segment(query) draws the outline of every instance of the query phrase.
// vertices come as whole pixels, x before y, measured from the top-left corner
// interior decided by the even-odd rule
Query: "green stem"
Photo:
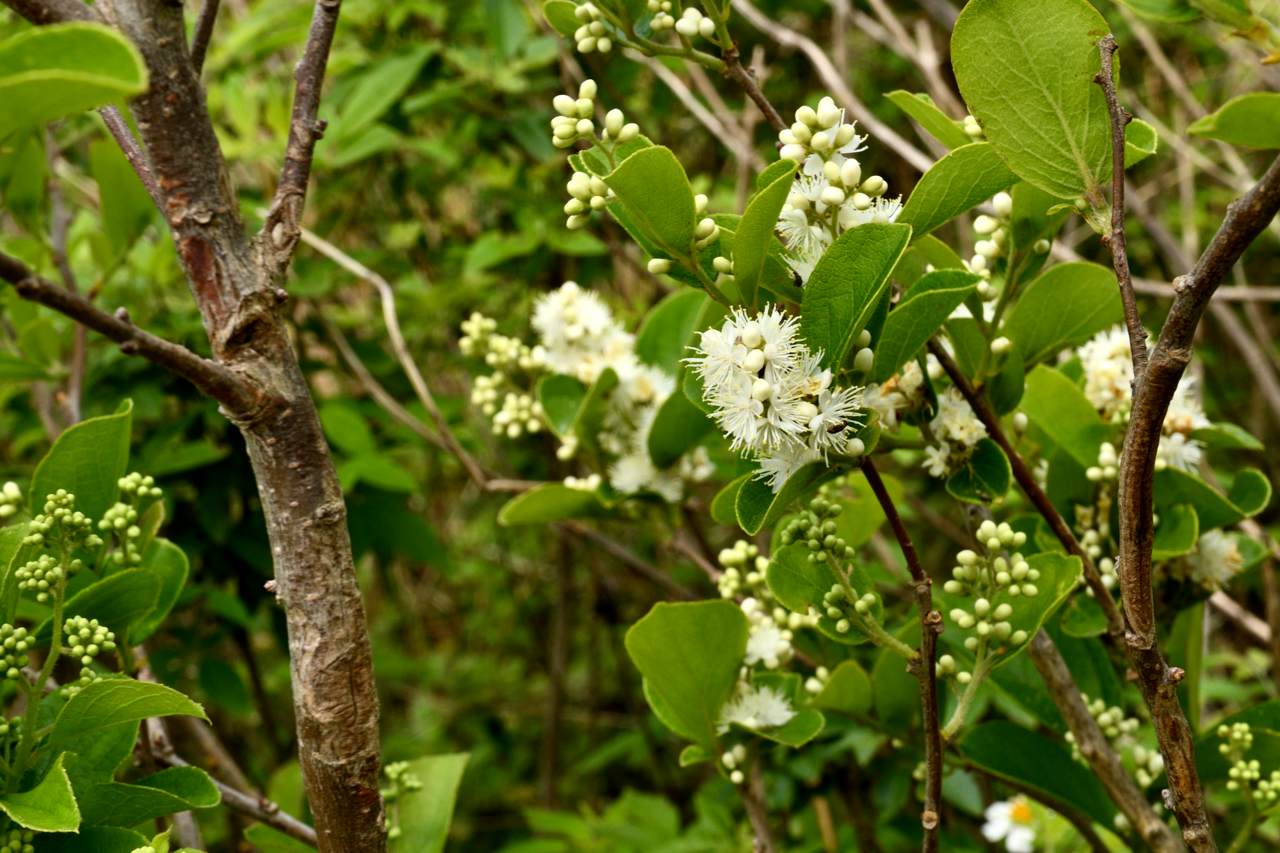
[[[889,633],[872,616],[859,614],[855,611],[854,616],[859,626],[876,645],[892,650],[909,661],[916,659],[919,655],[918,651]],[[858,597],[850,582],[848,570],[841,566],[832,564],[832,566],[850,604],[856,605]]]
[[[51,676],[61,651],[67,561],[65,553],[62,562],[63,573],[54,592],[52,623],[52,635],[48,652],[34,685],[23,679],[19,682],[26,693],[26,707],[23,719],[21,737],[16,755],[7,780],[6,792],[13,793],[26,769],[36,738],[36,723],[43,687]]]
[[[944,741],[950,741],[965,723],[970,709],[975,698],[979,687],[989,673],[994,663],[994,657],[987,655],[987,640],[983,639],[980,643],[976,653],[975,664],[970,681],[966,686],[959,700],[951,718],[941,732]]]

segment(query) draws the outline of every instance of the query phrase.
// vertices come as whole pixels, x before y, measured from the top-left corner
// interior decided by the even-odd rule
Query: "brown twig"
[[[1066,664],[1050,637],[1041,630],[1028,647],[1028,653],[1040,672],[1050,694],[1079,743],[1090,745],[1090,750],[1082,752],[1116,804],[1153,849],[1171,852],[1180,849],[1177,841],[1142,796],[1085,706],[1078,687],[1068,672],[1062,677]],[[930,340],[929,349],[987,430],[988,434],[1005,452],[1017,483],[1067,551],[1081,560],[1086,580],[1106,615],[1109,633],[1116,647],[1123,647],[1123,619],[1109,590],[1103,585],[1100,573],[1041,487],[1023,458],[1010,443],[997,416],[940,344]]]
[[[197,75],[201,73],[219,12],[220,0],[204,0],[199,13],[192,38],[190,51],[192,65]]]
[[[920,615],[921,631],[920,654],[910,665],[919,683],[925,744],[926,771],[924,808],[921,814],[921,822],[924,832],[922,850],[927,853],[937,850],[941,814],[942,746],[937,698],[936,669],[936,642],[944,627],[942,614],[933,608],[931,591],[932,581],[921,565],[912,540],[883,481],[869,456],[864,456],[860,467],[888,521],[905,559],[913,581],[913,590]]]
[[[164,198],[157,184],[146,155],[137,141],[123,116],[117,107],[108,106],[100,109],[99,113],[106,127],[158,209],[164,214]]]
[[[765,807],[763,777],[759,758],[754,758],[751,762],[748,779],[740,786],[743,803],[755,835],[753,847],[754,853],[774,853],[777,849],[769,826],[767,811]]]
[[[21,297],[54,310],[118,343],[123,352],[140,356],[188,380],[203,392],[226,407],[230,412],[244,414],[252,413],[261,403],[260,393],[243,378],[224,366],[201,356],[180,345],[158,337],[135,326],[123,310],[110,314],[100,309],[81,295],[56,285],[38,276],[17,258],[0,252],[0,278],[10,283]]]
[[[1188,845],[1195,850],[1215,850],[1194,760],[1193,734],[1178,703],[1176,688],[1183,671],[1168,667],[1157,645],[1152,580],[1153,514],[1155,457],[1168,406],[1191,357],[1194,334],[1216,288],[1248,247],[1280,211],[1280,162],[1278,158],[1254,187],[1230,205],[1225,220],[1191,271],[1175,280],[1176,295],[1142,378],[1136,382],[1130,419],[1121,460],[1119,493],[1120,557],[1118,568],[1128,627],[1126,640],[1142,692],[1151,712],[1167,767],[1172,805]]]
[[[318,118],[321,92],[342,0],[316,0],[307,42],[303,55],[295,70],[295,95],[284,162],[278,187],[258,240],[266,260],[279,282],[287,268],[300,235],[300,225],[316,144],[323,135],[326,124]]]
[[[39,25],[72,21],[91,21],[98,20],[98,16],[93,7],[79,0],[4,0],[5,4],[30,22]]]
[[[738,48],[735,44],[721,53],[725,63],[725,76],[735,81],[758,108],[775,131],[782,131],[788,126],[760,88],[754,74],[741,64]]]
[[[1110,250],[1121,296],[1126,326],[1128,330],[1135,382],[1140,380],[1148,361],[1147,334],[1138,313],[1127,253],[1125,225],[1125,181],[1124,176],[1125,128],[1134,117],[1118,103],[1113,60],[1118,45],[1113,35],[1109,34],[1098,43],[1102,70],[1095,76],[1095,82],[1102,88],[1110,115],[1112,162],[1111,227],[1104,239]]]

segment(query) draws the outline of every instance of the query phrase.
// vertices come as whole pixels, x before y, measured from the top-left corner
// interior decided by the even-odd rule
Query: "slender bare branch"
[[[1125,181],[1124,176],[1125,128],[1134,117],[1119,104],[1115,84],[1114,55],[1118,47],[1114,35],[1108,34],[1098,44],[1101,66],[1100,72],[1095,76],[1095,82],[1102,88],[1110,116],[1112,160],[1111,231],[1103,237],[1111,252],[1122,301],[1126,326],[1128,331],[1135,382],[1139,380],[1145,370],[1148,358],[1147,334],[1137,310],[1136,301],[1127,253],[1125,225]]]
[[[192,65],[197,75],[201,73],[219,11],[220,0],[203,0],[194,31],[190,51]]]
[[[71,21],[95,21],[99,18],[93,7],[79,0],[4,0],[4,3],[20,15],[34,24],[41,25]]]
[[[154,335],[135,326],[123,310],[110,314],[97,307],[83,296],[40,277],[17,258],[0,252],[0,278],[10,283],[21,297],[52,309],[118,343],[123,352],[138,355],[184,378],[238,416],[248,416],[262,404],[261,394],[245,379],[226,367],[203,357],[177,344]]]
[[[753,73],[741,64],[738,48],[734,45],[722,53],[725,64],[725,76],[735,81],[755,104],[775,131],[781,131],[788,126],[761,90]]]
[[[287,268],[300,235],[300,226],[316,143],[323,135],[325,124],[318,116],[322,88],[342,0],[316,0],[307,43],[302,57],[295,70],[296,88],[284,163],[277,189],[259,239],[265,262],[272,268],[278,282]]]
[[[921,824],[924,832],[922,846],[923,853],[933,853],[938,850],[941,814],[942,760],[942,742],[939,717],[936,676],[936,641],[944,628],[942,614],[933,607],[931,590],[932,581],[922,566],[911,538],[883,481],[869,456],[863,456],[861,469],[888,521],[905,559],[911,575],[921,626],[920,654],[910,665],[918,680],[921,698],[926,767],[924,808],[921,814]]]
[[[125,119],[116,106],[108,106],[100,109],[99,113],[106,127],[158,209],[164,214],[164,198],[157,184],[146,154],[138,143]]]

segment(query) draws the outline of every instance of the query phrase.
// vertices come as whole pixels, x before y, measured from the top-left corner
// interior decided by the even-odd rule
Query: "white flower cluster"
[[[1186,557],[1184,563],[1186,576],[1209,591],[1216,591],[1225,587],[1244,567],[1244,558],[1239,550],[1235,537],[1220,530],[1215,529],[1201,532],[1195,550]],[[1175,575],[1181,567],[1175,565],[1173,569]]]
[[[539,339],[534,346],[496,333],[496,321],[475,313],[463,323],[460,347],[465,354],[482,357],[495,372],[475,378],[470,401],[492,420],[495,432],[513,438],[545,430],[545,413],[533,393],[538,379],[549,373],[567,375],[591,387],[606,370],[612,370],[619,381],[611,396],[597,440],[609,456],[607,474],[609,485],[624,496],[651,491],[674,503],[682,497],[685,483],[705,481],[715,472],[704,447],[688,452],[670,469],[657,469],[647,451],[648,434],[660,406],[675,390],[675,380],[658,368],[642,363],[635,352],[635,338],[614,319],[611,311],[597,295],[571,281],[536,301],[531,324]],[[600,473],[565,478],[566,486],[594,491],[604,483]],[[577,455],[578,438],[569,434],[556,452],[563,462]]]
[[[574,33],[577,50],[582,53],[598,52],[607,54],[612,48],[612,41],[610,37],[608,28],[603,20],[600,10],[592,3],[588,2],[578,5],[575,11],[575,16],[582,24]]]
[[[702,331],[694,356],[688,359],[703,384],[705,400],[712,406],[714,419],[731,441],[734,450],[750,454],[761,462],[761,475],[769,478],[775,491],[799,468],[832,452],[859,455],[865,448],[853,434],[861,422],[862,388],[834,388],[832,372],[821,366],[821,353],[813,353],[798,337],[798,320],[772,305],[753,317],[737,308],[720,327]]]
[[[1084,395],[1106,420],[1116,423],[1127,423],[1132,402],[1132,364],[1128,332],[1120,325],[1099,333],[1076,350],[1084,373]],[[1189,471],[1198,467],[1203,457],[1203,444],[1191,436],[1192,431],[1210,425],[1197,396],[1194,377],[1184,376],[1177,387],[1165,417],[1156,463],[1158,469],[1168,467]]]
[[[912,408],[920,401],[924,378],[924,373],[917,362],[911,361],[904,365],[900,372],[881,385],[865,388],[863,396],[863,405],[865,409],[877,413],[881,427],[886,430],[894,430],[899,423],[898,412]],[[932,360],[933,355],[927,357]]]
[[[938,409],[928,428],[934,441],[925,449],[925,459],[923,465],[932,477],[946,477],[959,463],[968,458],[975,444],[987,435],[987,429],[976,416],[957,388],[949,386],[937,399]]]
[[[790,612],[779,604],[767,586],[766,575],[770,559],[760,554],[758,547],[744,540],[739,540],[730,548],[721,549],[717,560],[724,569],[717,581],[718,590],[722,598],[740,601],[740,607],[748,619],[750,628],[745,662],[747,666],[762,664],[769,669],[774,669],[792,658],[792,640],[796,629],[815,626],[817,620],[804,614]]]
[[[884,197],[888,187],[885,179],[875,174],[864,178],[860,163],[853,155],[865,149],[865,136],[857,135],[855,123],[846,123],[844,112],[828,97],[823,97],[816,110],[806,105],[797,110],[795,123],[779,133],[780,158],[793,160],[801,164],[800,174],[780,214],[777,228],[788,250],[787,261],[802,280],[806,280],[827,248],[842,233],[865,223],[894,221],[902,210],[902,198],[888,199]]]
[[[789,699],[774,687],[740,682],[734,694],[722,708],[719,716],[718,731],[722,734],[728,731],[731,723],[755,730],[774,728],[784,725],[796,715]]]

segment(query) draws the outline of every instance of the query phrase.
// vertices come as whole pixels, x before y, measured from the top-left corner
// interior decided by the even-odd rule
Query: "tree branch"
[[[79,0],[4,0],[5,4],[30,22],[41,25],[71,21],[98,21],[98,15],[94,8]]]
[[[316,143],[323,135],[326,124],[317,118],[322,88],[342,0],[316,0],[306,48],[295,70],[296,88],[284,163],[276,193],[258,239],[265,261],[278,282],[283,278],[300,235],[300,224]]]
[[[220,6],[220,0],[204,0],[201,7],[193,35],[190,50],[192,66],[198,77],[201,73],[216,22]]]
[[[1119,757],[1104,738],[1095,720],[1088,712],[1080,692],[1056,646],[1044,631],[1039,631],[1027,649],[1048,690],[1081,748],[1082,754],[1103,783],[1112,799],[1151,847],[1163,851],[1176,851],[1181,847],[1167,826],[1155,814],[1120,763]],[[1016,481],[1033,506],[1046,521],[1067,552],[1081,559],[1085,577],[1106,617],[1110,636],[1117,647],[1123,648],[1123,620],[1110,591],[1102,584],[1101,575],[1067,524],[1039,485],[1027,464],[1009,441],[998,418],[946,351],[936,340],[931,340],[928,347],[993,439],[1006,454]]]
[[[232,810],[253,818],[289,836],[313,847],[317,846],[317,836],[314,828],[282,810],[278,804],[263,796],[247,793],[211,776],[213,782],[220,792],[223,804]],[[173,767],[187,767],[194,766],[171,751],[156,756],[159,761]]]
[[[1169,404],[1191,357],[1193,338],[1201,318],[1219,284],[1246,249],[1280,211],[1280,157],[1252,189],[1230,205],[1224,221],[1191,272],[1174,280],[1175,297],[1144,374],[1136,384],[1122,456],[1119,489],[1120,543],[1119,574],[1128,627],[1126,640],[1142,692],[1151,712],[1168,771],[1173,809],[1192,850],[1215,850],[1194,760],[1193,734],[1177,699],[1176,687],[1184,672],[1169,668],[1157,646],[1152,578],[1153,516],[1155,457]]]
[[[753,73],[741,64],[738,47],[735,43],[721,53],[725,63],[724,75],[735,81],[756,105],[774,130],[779,132],[788,126],[762,91]]]
[[[1104,235],[1104,241],[1110,249],[1120,291],[1130,343],[1134,380],[1139,380],[1145,370],[1148,358],[1147,334],[1137,310],[1135,293],[1128,260],[1125,227],[1125,180],[1124,176],[1125,128],[1134,117],[1120,106],[1116,91],[1113,58],[1118,47],[1114,35],[1108,34],[1098,44],[1102,70],[1093,78],[1103,91],[1110,115],[1112,160],[1111,226],[1109,234]]]
[[[942,748],[937,697],[936,670],[936,642],[944,627],[942,614],[932,607],[931,579],[922,567],[910,536],[883,481],[869,456],[864,456],[860,467],[888,521],[905,559],[913,581],[913,590],[920,615],[921,631],[920,656],[910,664],[918,680],[921,698],[926,764],[925,799],[921,822],[924,832],[922,851],[929,853],[938,850],[941,809],[942,767]]]
[[[262,394],[245,379],[226,367],[203,357],[177,344],[135,327],[124,310],[110,314],[97,307],[83,296],[40,277],[16,258],[0,252],[0,278],[12,284],[19,296],[52,309],[118,343],[123,352],[140,356],[188,380],[204,393],[221,404],[234,416],[247,417],[263,404]]]

